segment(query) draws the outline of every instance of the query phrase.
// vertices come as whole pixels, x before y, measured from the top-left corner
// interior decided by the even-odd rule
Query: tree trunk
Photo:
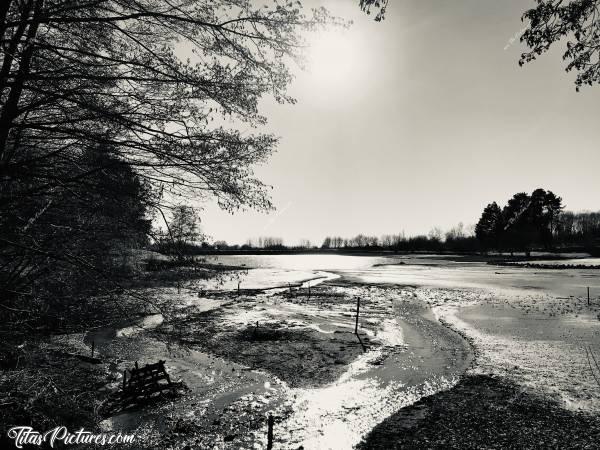
[[[13,122],[18,115],[18,105],[23,89],[25,79],[29,72],[34,50],[35,40],[37,33],[43,4],[43,0],[36,0],[32,20],[27,31],[26,39],[23,52],[19,66],[19,70],[15,77],[6,102],[2,109],[0,117],[0,161],[6,163],[9,158],[7,151],[6,146]],[[29,9],[31,6],[31,0],[28,4]],[[6,76],[10,75],[7,72]]]

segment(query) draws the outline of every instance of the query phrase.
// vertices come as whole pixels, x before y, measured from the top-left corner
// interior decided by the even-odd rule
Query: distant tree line
[[[460,223],[444,234],[439,228],[432,229],[428,235],[421,235],[406,237],[404,233],[396,234],[386,234],[379,237],[359,234],[352,238],[343,238],[339,236],[329,236],[325,238],[321,246],[322,249],[339,249],[369,251],[375,251],[379,250],[403,252],[424,251],[441,252],[445,251],[460,252],[469,252],[478,251],[479,247],[472,231],[467,229]]]
[[[383,235],[379,237],[359,234],[351,238],[345,238],[338,236],[329,236],[325,238],[320,246],[314,245],[309,239],[300,239],[297,245],[286,245],[282,238],[266,236],[249,239],[242,245],[230,244],[222,240],[218,240],[211,244],[205,241],[196,243],[187,242],[187,251],[194,253],[202,253],[207,251],[266,250],[284,251],[295,250],[338,250],[361,251],[449,251],[468,252],[479,251],[478,243],[473,231],[466,228],[460,223],[444,234],[439,228],[435,228],[427,235],[420,235],[407,238],[404,233]]]
[[[600,247],[600,212],[585,212],[575,213],[567,211],[561,215],[556,230],[555,241],[558,245],[565,246],[582,246],[586,248],[596,249]]]
[[[348,238],[327,235],[320,246],[313,245],[308,239],[301,239],[297,245],[286,245],[281,237],[265,236],[249,239],[242,245],[230,245],[221,240],[211,243],[201,234],[197,225],[199,219],[193,208],[182,206],[176,207],[168,230],[158,242],[156,249],[166,254],[198,254],[215,251],[240,251],[262,250],[275,251],[332,250],[345,251],[444,252],[472,253],[494,251],[512,253],[516,251],[530,253],[532,249],[551,250],[562,248],[570,248],[589,251],[595,254],[600,246],[600,212],[587,212],[575,213],[564,210],[562,199],[551,191],[538,188],[530,194],[517,192],[502,208],[494,201],[485,207],[478,223],[474,226],[466,227],[461,223],[445,232],[436,227],[426,234],[407,237],[404,233],[386,234],[380,236],[361,234]]]
[[[337,236],[326,236],[318,249],[325,250],[356,251],[433,252],[447,252],[472,253],[493,251],[504,252],[521,252],[530,253],[533,249],[550,250],[570,248],[576,250],[582,250],[597,254],[600,248],[600,212],[584,212],[576,213],[564,210],[562,199],[551,191],[536,189],[532,194],[516,193],[502,209],[495,201],[486,206],[478,223],[473,227],[466,227],[461,223],[445,232],[438,228],[433,228],[429,233],[408,237],[403,233],[377,236],[361,234],[348,238]],[[286,246],[281,238],[263,237],[249,240],[243,245],[229,245],[224,241],[217,241],[211,245],[204,243],[198,251],[213,250],[314,250],[318,248],[305,239],[301,240],[298,246]]]
[[[240,247],[243,249],[267,249],[271,250],[286,249],[283,239],[278,237],[273,237],[265,236],[252,239],[248,239],[245,244]]]
[[[581,247],[593,251],[600,243],[600,213],[593,213],[589,212],[581,213],[565,212],[561,197],[548,190],[538,189],[529,194],[523,192],[513,195],[502,209],[496,202],[489,203],[484,209],[480,219],[475,228],[475,233],[483,251],[491,250],[512,252],[519,251],[530,253],[532,249],[552,250],[561,247]]]
[[[444,234],[439,228],[432,229],[428,235],[422,235],[407,237],[403,233],[397,234],[386,234],[379,237],[359,234],[351,238],[345,238],[338,236],[327,236],[319,247],[307,239],[300,239],[297,245],[287,245],[282,238],[266,236],[249,239],[242,245],[230,244],[220,239],[211,243],[207,241],[197,242],[188,242],[180,247],[187,254],[199,254],[216,251],[250,251],[255,250],[278,251],[330,250],[353,251],[384,251],[409,252],[413,251],[436,252],[475,252],[479,251],[479,243],[472,231],[460,223]],[[171,243],[166,241],[165,243],[154,248],[164,253],[170,253],[164,248],[171,248]]]

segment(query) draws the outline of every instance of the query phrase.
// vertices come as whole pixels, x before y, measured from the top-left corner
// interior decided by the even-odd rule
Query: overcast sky
[[[247,238],[267,235],[281,237],[290,245],[305,237],[318,245],[326,235],[352,236],[360,233],[380,235],[386,233],[426,234],[434,225],[446,229],[460,222],[475,224],[484,206],[493,200],[503,203],[515,192],[546,188],[562,196],[568,210],[600,210],[600,130],[599,115],[600,86],[574,92],[574,74],[566,74],[560,52],[554,51],[521,69],[517,64],[522,48],[518,40],[523,9],[535,2],[519,0],[391,0],[385,22],[377,23],[357,9],[358,0],[312,1],[303,4],[322,4],[355,23],[346,33],[326,33],[315,40],[310,55],[314,64],[310,73],[299,71],[290,91],[298,100],[297,105],[264,104],[263,112],[270,118],[269,129],[281,137],[278,153],[255,171],[264,182],[273,186],[272,197],[278,210],[269,214],[252,212],[228,214],[209,204],[204,204],[203,228],[212,238],[243,244]]]

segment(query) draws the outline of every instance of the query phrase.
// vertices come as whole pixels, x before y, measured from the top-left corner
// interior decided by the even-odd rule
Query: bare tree
[[[32,280],[51,280],[53,267],[58,260],[73,266],[57,279],[66,287],[72,284],[68,273],[103,272],[98,252],[85,252],[94,228],[106,223],[100,208],[124,206],[122,194],[101,183],[115,183],[122,172],[144,189],[130,190],[136,213],[130,220],[142,222],[155,214],[167,218],[166,208],[180,203],[180,196],[213,197],[228,211],[244,207],[266,209],[272,207],[264,186],[253,174],[253,165],[264,161],[276,147],[277,138],[258,129],[267,122],[258,109],[259,99],[269,94],[279,102],[294,102],[285,92],[291,78],[289,63],[300,60],[304,43],[301,34],[325,23],[336,22],[321,8],[307,16],[297,4],[287,1],[265,6],[244,0],[7,0],[0,3],[0,227],[1,305],[10,308],[41,295]],[[81,158],[91,153],[100,153],[100,158]],[[6,291],[11,290],[10,304],[6,302]],[[33,272],[39,276],[24,276]]]
[[[577,74],[575,82],[577,90],[583,85],[591,85],[600,82],[600,47],[599,43],[600,27],[600,13],[598,0],[536,0],[537,5],[524,13],[522,18],[528,25],[521,39],[529,48],[528,52],[523,53],[520,60],[520,65],[533,61],[540,55],[546,52],[556,43],[562,39],[567,39],[563,59],[568,62],[566,66],[567,71],[575,70]]]
[[[250,167],[266,158],[274,149],[277,140],[269,134],[240,133],[238,126],[223,127],[227,119],[232,118],[252,129],[267,122],[257,109],[260,96],[270,93],[278,102],[293,102],[285,91],[291,76],[285,61],[298,60],[303,43],[299,33],[327,21],[325,10],[317,10],[309,19],[292,3],[265,8],[253,6],[251,1],[125,0],[86,0],[75,2],[64,0],[6,0],[0,13],[0,29],[3,47],[0,75],[2,102],[0,117],[0,174],[13,180],[29,179],[31,170],[50,169],[59,160],[68,162],[73,152],[99,144],[114,146],[120,157],[155,185],[176,194],[191,188],[195,194],[208,193],[216,196],[223,207],[230,209],[245,205],[262,208],[271,207],[261,183],[253,177]],[[45,170],[39,175],[45,183],[40,189],[72,181],[52,179]],[[27,194],[30,188],[23,188],[19,194]],[[75,178],[87,175],[75,172]]]
[[[304,249],[308,249],[312,247],[311,241],[303,238],[304,239],[300,239],[299,243],[299,247]]]

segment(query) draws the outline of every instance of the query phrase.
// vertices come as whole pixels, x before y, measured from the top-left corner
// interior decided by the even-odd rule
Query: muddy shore
[[[152,407],[115,414],[102,421],[102,429],[136,432],[142,448],[266,448],[266,415],[276,416],[275,437],[276,448],[350,448],[386,417],[418,399],[454,385],[471,361],[473,354],[465,340],[437,322],[430,308],[403,288],[368,286],[330,282],[310,289],[302,288],[252,295],[201,297],[192,292],[179,293],[182,308],[162,321],[150,321],[146,327],[128,327],[108,334],[111,338],[96,345],[102,358],[113,361],[114,389],[119,385],[121,371],[138,360],[140,364],[166,358],[168,371],[188,388],[180,397],[156,403]],[[354,333],[357,298],[361,299],[358,338]],[[98,341],[101,331],[93,337]]]
[[[595,448],[600,439],[600,389],[594,377],[595,368],[587,358],[585,348],[597,353],[600,342],[600,327],[595,306],[590,307],[574,298],[558,298],[546,295],[507,295],[503,292],[419,289],[418,293],[432,308],[439,320],[469,340],[476,351],[475,361],[455,387],[425,398],[389,417],[373,429],[357,448],[364,449],[414,448]]]
[[[511,292],[499,289],[421,287],[361,280],[357,273],[283,273],[266,268],[254,273],[258,286],[247,285],[238,291],[235,279],[220,289],[209,290],[190,284],[179,287],[153,287],[151,292],[158,307],[163,301],[170,306],[163,311],[115,327],[55,338],[49,348],[59,348],[66,354],[88,355],[93,341],[100,364],[69,361],[101,387],[86,407],[99,409],[101,431],[119,430],[137,434],[136,448],[266,448],[266,416],[275,416],[275,448],[335,449],[364,448],[467,448],[533,447],[592,448],[598,437],[600,393],[589,366],[585,347],[600,357],[599,304],[588,305],[582,297],[559,297],[537,290]],[[121,386],[123,369],[163,359],[171,376],[183,386],[177,393],[141,407],[123,411],[107,407],[106,398]],[[265,274],[277,282],[278,288],[261,288]],[[358,337],[354,333],[358,298],[360,302]],[[560,436],[575,433],[577,440]],[[295,276],[289,285],[281,280]]]

